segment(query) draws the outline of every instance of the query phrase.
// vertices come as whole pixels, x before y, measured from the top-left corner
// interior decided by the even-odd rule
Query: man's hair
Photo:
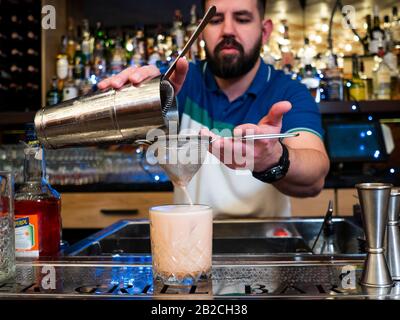
[[[263,20],[265,14],[266,0],[257,0],[257,7],[262,21],[262,18]],[[205,9],[206,1],[208,0],[202,0],[202,8],[205,13]]]

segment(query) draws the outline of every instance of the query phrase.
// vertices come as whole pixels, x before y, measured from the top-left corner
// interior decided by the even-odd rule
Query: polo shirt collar
[[[252,94],[257,96],[265,87],[265,84],[270,81],[272,74],[273,68],[269,65],[265,64],[265,63],[260,57],[260,65],[254,78],[250,86],[244,94]],[[204,64],[202,66],[202,72],[204,76],[205,80],[206,88],[212,92],[216,92],[220,90],[214,76],[210,70],[207,61],[204,61]]]

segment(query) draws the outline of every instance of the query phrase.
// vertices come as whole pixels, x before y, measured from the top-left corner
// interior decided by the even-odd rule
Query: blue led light
[[[363,138],[365,137],[365,132],[363,131],[360,132],[360,137]]]
[[[357,108],[356,105],[352,105],[351,109],[354,110],[358,109]]]
[[[378,150],[376,150],[374,154],[374,158],[378,158],[380,154],[380,151]]]
[[[371,136],[372,135],[372,131],[370,130],[368,130],[367,133],[368,136]]]
[[[370,116],[368,116],[368,120],[371,121],[373,120],[373,118],[370,114]]]
[[[347,82],[346,85],[347,87],[351,87],[351,83],[349,82]]]
[[[159,181],[160,179],[160,178],[157,174],[154,178],[155,181]]]
[[[359,149],[362,151],[364,151],[365,150],[365,146],[364,145],[360,145]]]
[[[395,169],[393,168],[391,168],[390,170],[390,174],[391,172],[392,174],[395,173]]]

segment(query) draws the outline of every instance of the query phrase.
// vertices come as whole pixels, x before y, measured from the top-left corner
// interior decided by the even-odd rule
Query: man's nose
[[[235,36],[235,28],[233,19],[229,18],[225,18],[224,20],[223,27],[223,35],[225,36],[229,35],[230,36]]]

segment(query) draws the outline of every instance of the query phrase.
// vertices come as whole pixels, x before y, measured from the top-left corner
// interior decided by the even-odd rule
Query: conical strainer
[[[209,143],[208,137],[194,136],[186,137],[188,136],[175,136],[175,139],[159,139],[150,145],[146,152],[151,154],[151,156],[155,158],[157,163],[164,169],[174,185],[182,187],[186,186],[201,167],[204,161],[208,151]]]

